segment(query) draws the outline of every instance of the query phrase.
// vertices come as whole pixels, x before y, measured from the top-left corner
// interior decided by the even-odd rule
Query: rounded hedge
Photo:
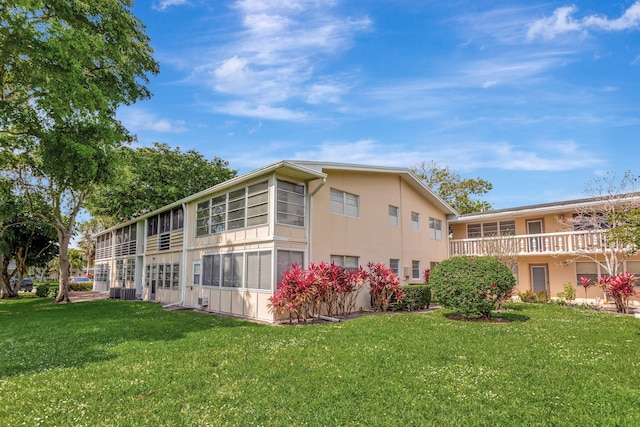
[[[446,308],[452,309],[465,316],[481,316],[489,318],[500,302],[506,298],[516,285],[514,276],[508,267],[502,262],[492,257],[457,256],[446,260],[436,265],[431,274],[429,283],[435,298],[439,304]]]

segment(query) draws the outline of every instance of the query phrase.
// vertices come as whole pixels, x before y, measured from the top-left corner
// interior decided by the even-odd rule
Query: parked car
[[[23,278],[21,283],[20,286],[20,291],[28,292],[32,292],[33,290],[33,280],[30,278]],[[17,282],[17,278],[12,278],[10,282],[11,286],[15,286]]]
[[[69,277],[68,282],[70,284],[77,284],[92,283],[92,281],[89,277],[83,276],[79,276],[77,277]]]

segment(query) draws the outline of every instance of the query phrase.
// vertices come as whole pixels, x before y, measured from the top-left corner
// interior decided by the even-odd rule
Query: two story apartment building
[[[633,194],[618,198],[592,198],[488,211],[449,218],[450,235],[449,244],[449,255],[498,255],[510,265],[517,279],[517,291],[545,291],[553,298],[563,291],[566,284],[578,286],[581,277],[588,277],[593,284],[604,274],[611,274],[613,268],[620,272],[626,271],[640,276],[640,255],[626,256],[615,255],[611,244],[607,240],[607,225],[603,209],[609,209],[611,204],[630,205],[640,205],[640,195]],[[588,289],[587,299],[592,301],[598,298],[605,300],[603,290],[594,286]],[[583,289],[577,291],[578,301],[584,298]],[[621,262],[616,266],[615,258]]]
[[[283,272],[295,263],[305,266],[312,262],[333,262],[351,269],[372,262],[384,262],[394,270],[404,284],[421,282],[424,269],[448,258],[447,217],[457,217],[457,212],[427,187],[408,169],[297,161],[280,161],[232,179],[96,235],[95,291],[116,289],[129,297],[209,310],[215,312],[271,322],[278,320],[268,307],[268,300],[275,292]],[[366,293],[359,295],[358,306],[369,307],[369,299]]]

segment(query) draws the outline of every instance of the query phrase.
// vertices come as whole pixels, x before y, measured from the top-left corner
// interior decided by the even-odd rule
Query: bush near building
[[[441,306],[454,310],[465,316],[479,316],[487,318],[491,318],[491,312],[496,309],[511,293],[516,283],[513,275],[507,265],[495,258],[489,257],[458,256],[451,258],[440,263],[431,271],[429,283],[436,299]]]

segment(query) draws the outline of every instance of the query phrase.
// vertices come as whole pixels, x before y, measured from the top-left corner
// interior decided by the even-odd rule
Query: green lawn
[[[158,304],[107,300],[53,306],[50,300],[32,298],[0,303],[0,425],[31,426],[151,426],[390,425],[420,426],[427,425],[570,425],[574,426],[640,425],[640,320],[632,317],[549,305],[514,305],[502,316],[512,321],[507,324],[463,322],[448,319],[444,310],[426,314],[400,314],[365,316],[345,323],[305,326],[277,327],[186,311],[163,311]]]

